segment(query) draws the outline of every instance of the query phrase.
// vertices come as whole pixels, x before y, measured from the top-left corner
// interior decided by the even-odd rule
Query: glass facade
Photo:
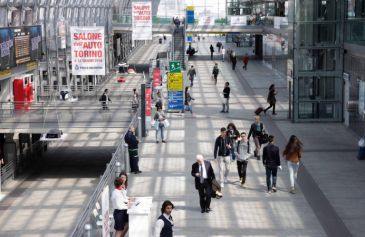
[[[365,45],[365,0],[346,0],[346,15],[345,24],[345,40],[346,42],[353,43],[361,45]]]
[[[293,40],[294,73],[293,77],[294,83],[293,119],[295,122],[306,121],[342,121],[342,97],[343,85],[342,81],[343,63],[343,19],[344,15],[342,2],[333,0],[295,0],[295,12],[293,32],[294,42]]]

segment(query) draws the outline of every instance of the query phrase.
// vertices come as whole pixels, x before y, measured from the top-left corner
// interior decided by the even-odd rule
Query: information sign
[[[183,75],[180,71],[179,73],[169,73],[168,76],[168,91],[182,91],[183,89]]]
[[[181,71],[181,62],[179,61],[170,61],[169,65],[170,67],[170,73],[182,72]]]

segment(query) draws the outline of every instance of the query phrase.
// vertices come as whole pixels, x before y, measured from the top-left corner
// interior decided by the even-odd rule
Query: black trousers
[[[236,64],[236,62],[232,62],[232,70],[235,70]]]
[[[247,168],[248,160],[243,161],[237,160],[237,166],[239,178],[242,179],[241,183],[244,184],[246,179],[246,172]]]
[[[270,103],[270,106],[268,107],[264,110],[265,112],[271,108],[273,108],[273,114],[275,114],[275,103]]]
[[[211,60],[213,60],[213,52],[211,52]]]
[[[200,184],[199,190],[198,188],[200,202],[200,206],[202,210],[207,210],[205,209],[210,208],[211,199],[212,191],[212,186],[206,178],[202,184]]]
[[[266,169],[266,175],[267,189],[270,190],[273,188],[271,187],[276,187],[277,173],[277,166],[273,167],[267,166],[265,167]],[[271,180],[272,177],[272,182]]]
[[[138,160],[139,162],[138,149],[128,149],[130,165],[131,172],[135,172],[139,171]]]

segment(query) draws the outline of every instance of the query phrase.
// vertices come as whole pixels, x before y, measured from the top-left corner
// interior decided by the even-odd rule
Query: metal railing
[[[111,161],[107,165],[107,167],[104,173],[101,177],[88,203],[83,209],[82,213],[77,221],[76,226],[70,236],[72,237],[95,236],[101,236],[102,229],[100,224],[99,224],[102,220],[100,211],[101,195],[105,187],[109,185],[109,191],[112,191],[114,179],[118,176],[121,171],[128,171],[128,161],[127,146],[124,141],[124,137],[127,131],[121,136],[120,135],[120,140],[115,153],[113,153]],[[140,113],[140,109],[139,107],[131,122],[128,127],[132,126],[136,127],[136,131],[140,129],[140,118],[138,117]]]

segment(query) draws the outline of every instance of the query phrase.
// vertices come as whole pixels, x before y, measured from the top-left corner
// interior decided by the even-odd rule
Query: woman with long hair
[[[115,224],[114,225],[115,233],[115,237],[124,237],[128,231],[129,225],[128,227],[129,218],[127,213],[128,205],[129,200],[127,196],[127,175],[124,173],[122,173],[115,179],[114,184],[115,188],[112,193],[111,200],[114,210],[113,215]]]
[[[297,177],[298,170],[300,162],[303,145],[301,141],[294,135],[292,135],[289,140],[283,152],[283,155],[287,161],[289,171],[290,185],[291,185],[290,189],[290,193],[294,194],[295,192],[295,184]]]
[[[235,161],[234,160],[236,159],[235,155],[235,151],[234,153],[237,144],[237,140],[240,136],[240,134],[236,127],[234,123],[233,124],[232,122],[227,125],[227,137],[229,137],[230,138],[232,142],[231,153],[231,160]]]
[[[189,87],[187,87],[189,86],[185,87],[185,98],[184,105],[185,109],[183,110],[187,111],[190,111],[191,114],[193,114],[192,107],[192,100],[193,100],[195,99],[191,96]]]

